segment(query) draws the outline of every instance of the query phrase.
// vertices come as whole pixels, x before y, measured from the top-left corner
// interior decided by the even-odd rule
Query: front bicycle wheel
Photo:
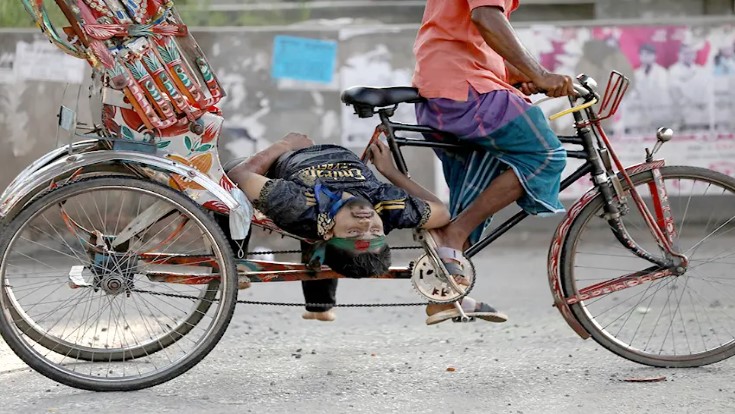
[[[1,292],[0,333],[16,354],[35,370],[56,381],[78,388],[97,391],[124,391],[141,389],[165,382],[187,371],[208,354],[222,336],[232,316],[237,299],[237,274],[229,242],[211,216],[186,196],[159,184],[134,178],[105,177],[86,179],[57,188],[36,199],[6,225],[0,243],[0,272]]]
[[[676,249],[689,258],[689,264],[684,275],[639,280],[635,283],[622,283],[624,276],[639,272],[654,274],[662,268],[635,255],[614,237],[604,216],[602,196],[598,196],[586,206],[572,224],[563,245],[561,268],[562,285],[566,296],[584,299],[579,292],[590,292],[610,281],[605,292],[599,290],[590,298],[571,305],[572,312],[598,343],[622,357],[646,365],[661,367],[695,367],[718,362],[735,354],[735,273],[732,266],[735,262],[735,179],[713,171],[694,167],[665,167],[660,170],[668,195],[677,234]],[[653,256],[663,260],[664,253],[655,242],[640,213],[629,197],[630,211],[622,220],[631,238]],[[655,211],[650,184],[655,180],[651,171],[631,176],[636,188],[651,212]]]

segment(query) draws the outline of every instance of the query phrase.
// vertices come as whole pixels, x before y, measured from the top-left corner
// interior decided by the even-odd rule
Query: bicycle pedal
[[[461,317],[456,317],[452,318],[452,321],[455,323],[464,323],[475,322],[476,320],[476,318],[472,316],[466,318],[465,320],[460,316]]]

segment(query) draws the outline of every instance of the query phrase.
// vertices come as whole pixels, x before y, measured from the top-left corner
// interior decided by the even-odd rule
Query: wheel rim
[[[162,194],[167,191],[106,184],[92,188],[81,185],[55,199],[52,192],[37,203],[53,202],[29,215],[18,215],[24,224],[8,227],[17,228],[4,251],[2,267],[2,304],[12,325],[8,334],[46,367],[82,381],[121,382],[159,376],[197,357],[229,312],[220,299],[228,295],[232,287],[216,280],[204,284],[190,285],[164,283],[148,280],[151,270],[188,274],[212,274],[212,268],[195,262],[185,266],[169,264],[171,254],[207,255],[220,269],[227,269],[226,258],[204,222],[190,211],[198,205],[183,203]],[[128,244],[127,255],[142,253],[154,248],[161,258],[154,263],[138,260],[136,266],[126,272],[117,258],[103,272],[90,255],[85,230],[95,229],[106,235],[117,234],[156,200],[173,210],[166,218],[147,228]],[[69,288],[71,266],[84,266],[81,279],[95,287]],[[124,289],[116,289],[115,277],[124,284]],[[69,225],[65,216],[78,225]],[[181,229],[172,237],[172,229]]]
[[[591,333],[614,347],[650,361],[681,362],[700,360],[718,356],[735,352],[735,274],[730,270],[735,262],[735,187],[730,179],[717,180],[701,175],[680,173],[663,175],[678,233],[677,245],[690,261],[687,272],[680,276],[667,277],[581,302],[576,307],[592,325]],[[591,214],[584,223],[573,248],[571,264],[574,292],[597,283],[653,266],[648,262],[635,256],[614,239],[610,231],[604,228],[606,221]],[[635,206],[631,205],[631,211],[623,220],[633,239],[658,258],[664,254],[655,243]],[[638,180],[636,187],[650,210],[654,211],[646,181]],[[599,202],[595,207],[600,212],[603,206]]]

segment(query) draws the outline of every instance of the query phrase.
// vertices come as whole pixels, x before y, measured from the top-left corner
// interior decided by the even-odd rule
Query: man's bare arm
[[[255,200],[259,197],[263,187],[270,179],[264,176],[278,158],[285,153],[314,145],[314,143],[309,138],[302,134],[290,133],[285,137],[236,166],[227,175],[235,182],[251,201]]]
[[[508,83],[512,85],[517,85],[515,84],[522,83],[531,82],[530,78],[524,74],[518,69],[507,61],[505,62],[506,68],[506,75],[508,79]]]
[[[442,227],[449,223],[451,217],[449,211],[441,200],[434,194],[396,169],[394,173],[384,174],[387,179],[394,185],[403,189],[409,194],[425,201],[429,206],[431,210],[431,214],[426,223],[425,222],[422,228],[429,229]]]
[[[395,167],[388,147],[379,140],[369,148],[369,158],[374,164],[380,173],[394,185],[403,189],[410,195],[422,199],[428,204],[431,209],[431,215],[423,227],[427,229],[442,227],[449,223],[451,217],[449,212],[445,205],[436,195],[402,173]]]
[[[287,152],[309,147],[314,145],[314,142],[305,135],[297,133],[290,133],[264,150],[257,153],[253,156],[249,158],[235,168],[243,168],[248,171],[258,174],[263,175],[270,169],[273,164],[279,157]]]
[[[442,203],[436,195],[396,169],[381,173],[394,185],[403,189],[409,194],[413,196],[429,202]]]
[[[471,19],[488,45],[511,65],[524,75],[539,89],[544,91],[547,95],[555,97],[575,94],[571,78],[567,76],[558,75],[548,72],[530,53],[521,43],[501,8],[492,6],[484,6],[473,9],[471,13]]]

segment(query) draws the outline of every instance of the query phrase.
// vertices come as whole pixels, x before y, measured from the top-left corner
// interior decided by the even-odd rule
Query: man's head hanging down
[[[385,238],[383,222],[371,203],[363,197],[355,196],[345,197],[344,193],[331,191],[317,183],[315,190],[315,195],[319,209],[317,228],[324,241],[318,244],[311,258],[311,266],[325,264],[338,273],[351,278],[363,278],[381,275],[387,273],[391,262],[390,250]]]

